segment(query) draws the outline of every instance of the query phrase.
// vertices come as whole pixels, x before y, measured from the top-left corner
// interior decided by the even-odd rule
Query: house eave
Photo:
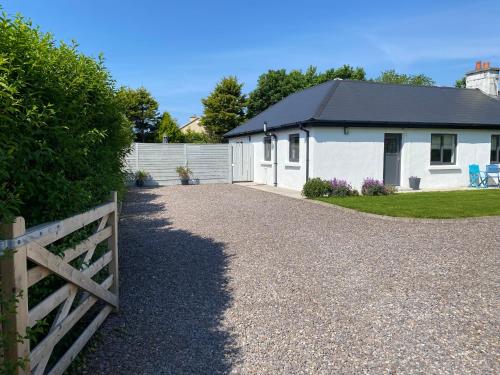
[[[312,119],[308,120],[280,125],[278,126],[268,127],[268,131],[276,131],[305,126],[339,127],[370,127],[375,128],[379,127],[386,128],[423,128],[438,129],[442,128],[453,129],[493,130],[500,130],[500,123],[483,124],[465,123],[451,123],[407,122],[381,121],[364,121],[342,120],[334,120],[336,121]],[[263,130],[252,130],[223,136],[228,139],[236,137],[245,136],[256,134],[263,133]]]

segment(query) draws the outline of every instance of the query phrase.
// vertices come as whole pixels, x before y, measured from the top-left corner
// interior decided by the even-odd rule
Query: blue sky
[[[0,0],[0,4],[8,14],[20,13],[29,18],[44,31],[52,32],[58,40],[77,40],[82,52],[95,56],[102,51],[106,59],[106,64],[119,85],[148,88],[160,103],[161,110],[168,110],[183,124],[191,114],[202,114],[201,98],[206,97],[222,76],[235,75],[244,83],[244,92],[254,89],[258,75],[270,69],[304,69],[313,64],[321,70],[346,64],[364,67],[369,77],[376,77],[382,70],[391,69],[412,74],[423,73],[429,75],[440,85],[451,85],[467,71],[472,69],[476,60],[487,60],[496,66],[500,65],[500,29],[498,25],[500,1],[492,0],[349,1],[212,1],[54,0]]]

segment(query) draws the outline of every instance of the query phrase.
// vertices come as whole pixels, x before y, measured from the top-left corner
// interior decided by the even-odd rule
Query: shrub
[[[81,54],[75,44],[56,43],[51,35],[43,33],[20,16],[13,19],[0,13],[0,137],[0,220],[10,220],[15,214],[24,216],[28,226],[63,218],[89,208],[105,200],[111,190],[119,190],[123,183],[123,173],[124,157],[128,151],[131,140],[131,128],[125,117],[121,103],[117,100],[114,82],[106,69],[102,58],[95,59]]]
[[[345,180],[335,178],[329,181],[330,187],[329,195],[334,196],[338,196],[342,197],[349,196],[359,195],[358,191],[352,188],[352,186]]]
[[[397,187],[393,185],[386,185],[386,189],[387,195],[391,195],[397,193]]]
[[[367,178],[363,180],[362,190],[362,194],[365,195],[371,196],[388,195],[393,194],[398,190],[393,186],[388,186],[384,185],[383,181],[372,178]]]
[[[22,215],[26,220],[26,226],[30,227],[45,222],[64,218],[86,210],[106,200],[111,190],[122,190],[124,185],[124,157],[128,153],[132,138],[132,129],[126,119],[122,102],[117,99],[115,85],[101,58],[95,59],[84,55],[77,50],[76,44],[57,43],[50,34],[45,34],[20,16],[12,19],[0,12],[0,222],[7,222],[17,215]],[[60,287],[60,279],[52,275],[28,290],[30,301],[35,305],[43,297]],[[55,253],[73,243],[77,243],[95,228],[87,226],[48,248]],[[48,330],[43,320],[31,329],[31,345],[35,345]],[[53,356],[57,358],[62,347],[68,343],[64,337],[55,349]],[[7,344],[6,337],[0,339],[0,351]],[[13,365],[4,361],[1,366],[0,372]],[[100,255],[103,244],[96,248],[96,256]],[[68,338],[80,328],[76,326],[68,334]],[[46,318],[48,323],[54,320],[55,313]],[[4,306],[7,301],[1,300],[0,304]]]
[[[308,198],[315,198],[323,196],[330,194],[331,188],[330,182],[323,180],[319,178],[312,178],[305,183],[302,191],[302,195]]]

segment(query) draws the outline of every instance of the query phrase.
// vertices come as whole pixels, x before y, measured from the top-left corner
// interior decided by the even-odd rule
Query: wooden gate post
[[[109,214],[108,221],[112,229],[112,234],[108,241],[108,248],[112,253],[112,260],[110,264],[110,272],[113,276],[113,283],[110,289],[110,291],[118,297],[119,297],[119,280],[118,247],[118,209],[117,192],[113,191],[110,197],[112,202],[114,202],[114,208],[113,212]],[[118,307],[115,309],[118,310]]]
[[[17,302],[15,311],[4,311],[5,319],[2,329],[4,335],[8,338],[9,346],[4,349],[4,360],[14,364],[19,360],[24,360],[24,369],[17,367],[17,374],[30,374],[29,364],[30,344],[27,337],[28,313],[28,292],[27,269],[27,245],[17,247],[11,254],[3,255],[0,260],[1,293],[4,301],[12,300],[17,298]],[[0,225],[0,233],[5,240],[13,239],[25,234],[25,221],[23,217],[17,217],[13,223],[5,224]]]

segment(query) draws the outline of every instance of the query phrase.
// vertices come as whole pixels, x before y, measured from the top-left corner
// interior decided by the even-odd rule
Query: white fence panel
[[[192,183],[232,183],[230,144],[165,144],[143,143],[135,143],[132,151],[126,158],[127,169],[132,173],[143,170],[150,174],[150,178],[146,181],[146,185],[152,186],[157,185],[171,185],[180,183],[176,168],[180,166],[186,166],[190,168],[192,172]]]

